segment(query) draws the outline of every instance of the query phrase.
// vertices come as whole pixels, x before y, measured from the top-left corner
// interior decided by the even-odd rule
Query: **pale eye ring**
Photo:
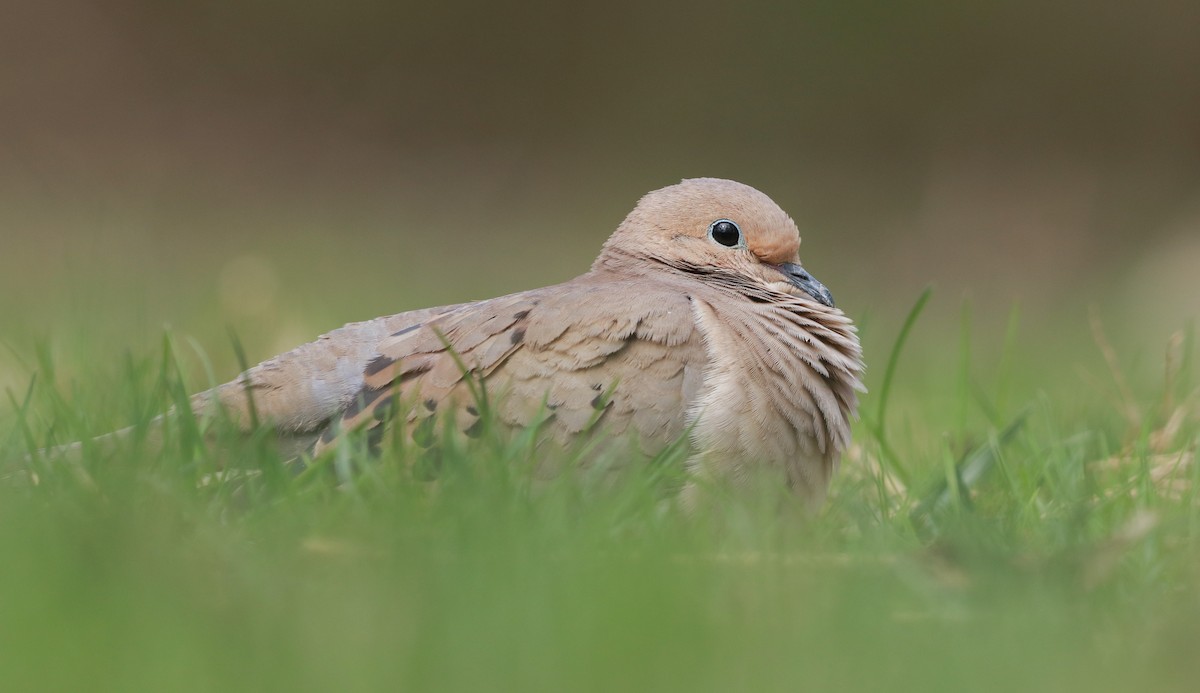
[[[719,219],[711,223],[708,229],[708,237],[715,242],[723,246],[732,248],[745,246],[743,234],[737,223],[727,219]]]

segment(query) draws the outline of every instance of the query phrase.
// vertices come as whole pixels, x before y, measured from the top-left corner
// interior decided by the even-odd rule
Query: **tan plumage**
[[[782,470],[791,485],[808,497],[820,497],[848,439],[862,367],[860,349],[850,319],[798,286],[782,267],[798,266],[799,235],[791,219],[768,198],[752,188],[730,181],[697,178],[646,195],[611,237],[590,272],[563,284],[463,305],[417,311],[349,326],[248,371],[238,380],[193,400],[199,410],[217,400],[249,424],[247,384],[259,416],[288,435],[302,437],[325,431],[315,450],[319,455],[343,430],[382,427],[395,419],[421,445],[433,439],[429,429],[449,411],[458,430],[470,436],[479,418],[479,386],[484,388],[498,424],[515,429],[542,423],[547,439],[566,444],[585,430],[627,440],[651,454],[689,432],[695,469],[706,475],[738,479],[761,464]],[[722,218],[736,222],[745,240],[729,248],[709,236],[710,225]],[[406,408],[398,414],[387,409],[397,403]]]
[[[777,469],[805,497],[820,499],[849,439],[863,365],[853,323],[831,304],[827,290],[799,268],[799,234],[792,220],[765,195],[738,182],[697,178],[647,194],[611,236],[589,272],[566,283],[468,304],[414,311],[345,327],[247,371],[235,381],[192,398],[196,411],[209,411],[218,403],[245,426],[251,425],[250,397],[258,417],[301,447],[316,441],[318,455],[349,429],[382,429],[396,421],[397,433],[427,446],[432,427],[451,420],[462,435],[471,435],[478,420],[479,387],[483,388],[498,425],[515,430],[540,423],[546,444],[569,443],[585,433],[629,443],[640,452],[654,453],[687,433],[692,449],[692,466],[699,475],[736,480],[757,468]],[[736,226],[713,226],[722,219]]]

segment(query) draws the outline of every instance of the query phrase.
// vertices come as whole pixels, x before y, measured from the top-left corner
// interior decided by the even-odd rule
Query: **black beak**
[[[792,284],[806,293],[819,302],[829,307],[834,307],[834,302],[831,292],[820,282],[798,264],[785,263],[778,266],[779,270],[785,275]]]

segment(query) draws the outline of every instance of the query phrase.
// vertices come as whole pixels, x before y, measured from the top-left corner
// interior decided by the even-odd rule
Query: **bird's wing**
[[[192,397],[192,409],[198,413],[212,413],[218,406],[242,428],[249,429],[257,422],[274,427],[283,435],[302,434],[320,430],[330,419],[342,412],[363,385],[363,373],[367,363],[378,354],[379,345],[395,334],[469,305],[455,305],[417,310],[346,325],[315,340],[250,368],[230,382]]]
[[[189,403],[196,416],[221,414],[247,432],[258,424],[273,427],[279,435],[280,449],[288,456],[310,449],[317,436],[330,420],[343,412],[363,386],[363,375],[366,364],[377,355],[380,343],[395,334],[471,305],[470,303],[416,310],[345,325],[311,342],[249,368],[232,381],[192,396]],[[105,449],[111,448],[139,429],[130,427],[90,439],[90,444]],[[143,433],[145,445],[155,449],[162,445],[161,423],[175,411],[155,418]],[[39,453],[79,460],[86,443],[79,441],[44,450]]]
[[[565,284],[476,303],[414,327],[385,341],[365,372],[364,387],[344,415],[340,427],[332,427],[318,447],[318,452],[334,439],[338,430],[373,428],[392,418],[391,405],[397,403],[405,409],[397,416],[415,442],[426,445],[438,414],[452,408],[455,427],[471,436],[485,406],[493,410],[496,423],[517,429],[541,422],[545,432],[564,444],[599,422],[607,434],[636,433],[640,446],[647,451],[659,449],[679,436],[685,429],[688,404],[699,389],[705,357],[688,296],[676,290],[631,282],[601,281],[585,276]]]

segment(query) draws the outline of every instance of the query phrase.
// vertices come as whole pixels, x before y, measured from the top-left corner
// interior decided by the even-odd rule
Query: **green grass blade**
[[[887,463],[891,472],[906,485],[910,484],[912,478],[904,465],[891,447],[887,437],[887,409],[901,354],[911,332],[932,294],[932,285],[924,289],[908,314],[892,347],[884,374],[875,417],[866,421],[872,430],[880,447],[882,459]]]

